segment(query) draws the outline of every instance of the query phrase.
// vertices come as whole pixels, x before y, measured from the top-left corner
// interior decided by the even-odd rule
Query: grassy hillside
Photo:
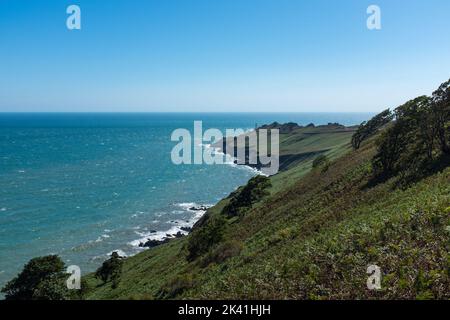
[[[20,274],[6,285],[3,291],[9,299],[298,299],[450,299],[450,79],[429,97],[423,96],[409,101],[392,111],[387,109],[356,128],[347,128],[337,125],[299,127],[291,123],[282,125],[275,123],[263,127],[280,128],[280,172],[270,177],[257,176],[212,207],[195,225],[190,234],[122,260],[117,254],[103,264],[98,271],[83,278],[82,291],[69,291],[65,286],[64,262],[57,256],[40,257],[31,260]],[[381,271],[381,288],[372,291],[367,288],[368,268],[375,264]]]
[[[280,172],[271,178],[273,186],[272,191],[274,193],[294,183],[303,176],[310,171],[313,161],[320,155],[324,155],[331,160],[335,159],[351,150],[350,143],[351,138],[357,128],[351,127],[345,127],[332,124],[325,126],[319,126],[315,127],[311,126],[299,128],[287,133],[280,133]]]
[[[450,206],[450,171],[448,158],[440,159],[443,169],[403,188],[398,187],[398,175],[377,182],[373,178],[372,159],[376,153],[375,136],[364,142],[357,151],[349,147],[351,132],[318,132],[322,128],[302,128],[281,136],[282,155],[299,156],[277,175],[270,177],[271,186],[248,208],[235,215],[226,214],[224,207],[244,189],[238,190],[209,210],[206,216],[189,236],[152,249],[125,260],[119,286],[113,290],[110,283],[103,284],[92,275],[85,277],[88,299],[167,299],[176,298],[225,299],[260,298],[264,299],[421,298],[450,298],[449,266]],[[377,264],[382,270],[382,290],[370,292],[366,286],[367,276],[366,271],[369,264]],[[312,159],[325,152],[332,161],[312,168]],[[190,256],[190,248],[203,248],[197,256]]]
[[[274,186],[271,192],[275,192],[296,181],[311,169],[313,160],[320,155],[324,155],[329,159],[334,159],[347,152],[351,149],[350,142],[352,136],[356,131],[357,127],[347,127],[336,124],[331,124],[319,126],[310,125],[305,127],[299,126],[296,124],[284,124],[272,123],[274,124],[262,126],[261,128],[273,129],[276,128],[280,130],[279,161],[280,172],[271,178]],[[220,143],[215,146],[220,147],[231,152],[234,141],[231,139],[225,143],[225,149]],[[248,155],[248,149],[258,150],[255,145],[246,145]]]

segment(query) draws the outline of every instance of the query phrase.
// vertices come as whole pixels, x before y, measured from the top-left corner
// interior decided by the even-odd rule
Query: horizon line
[[[122,114],[126,113],[133,114],[209,114],[237,114],[235,113],[244,114],[295,114],[307,113],[316,114],[345,113],[349,114],[350,113],[360,114],[377,113],[381,111],[0,111],[0,114]]]

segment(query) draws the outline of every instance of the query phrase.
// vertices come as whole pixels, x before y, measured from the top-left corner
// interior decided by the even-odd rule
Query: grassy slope
[[[310,171],[314,159],[320,154],[324,154],[330,159],[334,159],[351,150],[349,143],[355,129],[330,126],[319,126],[314,128],[308,127],[298,129],[289,134],[280,134],[280,157],[290,159],[297,159],[288,164],[281,162],[279,166],[283,169],[279,173],[271,178],[273,186],[272,193],[275,193],[288,186],[294,183],[303,176]]]
[[[208,265],[200,258],[190,263],[186,262],[184,245],[189,238],[184,238],[145,252],[126,260],[121,284],[113,291],[108,284],[102,285],[90,275],[86,278],[90,288],[87,298],[127,298],[148,299],[160,297],[173,298],[313,298],[449,298],[449,281],[450,169],[423,180],[406,190],[394,189],[395,179],[373,186],[368,185],[371,173],[370,160],[374,151],[373,144],[369,142],[356,152],[346,152],[348,148],[341,140],[337,147],[326,151],[330,157],[337,158],[325,173],[320,167],[308,173],[311,159],[300,162],[272,178],[273,186],[271,194],[243,217],[228,221],[223,242],[240,243],[242,250],[229,255],[228,260],[221,259]],[[383,274],[383,290],[376,292],[366,290],[366,268],[371,262],[381,267]],[[318,139],[313,133],[309,138],[293,140],[288,136],[282,137],[282,150],[297,150],[294,144],[302,144],[303,151],[329,142],[329,138],[309,144],[309,139]],[[224,199],[209,211],[208,215],[217,215],[228,200]],[[159,295],[162,288],[164,295]]]

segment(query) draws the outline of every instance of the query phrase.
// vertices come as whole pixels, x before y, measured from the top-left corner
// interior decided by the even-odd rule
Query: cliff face
[[[315,127],[309,126],[281,134],[281,148],[284,159],[283,170],[266,180],[252,181],[252,185],[239,189],[210,209],[201,224],[188,236],[149,250],[126,260],[119,286],[113,290],[109,284],[102,284],[91,275],[85,278],[88,288],[86,297],[93,299],[159,299],[176,298],[227,299],[334,299],[450,298],[449,266],[450,206],[450,171],[448,158],[442,158],[439,169],[405,187],[398,188],[399,175],[378,182],[373,179],[372,160],[377,151],[374,141],[378,139],[377,135],[363,142],[357,151],[349,147],[352,130],[335,126]],[[381,290],[368,290],[367,285],[367,268],[371,264],[380,268],[382,276]],[[318,154],[325,154],[327,160],[311,166]],[[244,191],[252,196],[243,205],[242,200]],[[227,210],[233,202],[235,210]]]

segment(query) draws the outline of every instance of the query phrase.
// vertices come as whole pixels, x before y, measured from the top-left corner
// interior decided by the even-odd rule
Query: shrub
[[[271,236],[268,240],[268,245],[273,245],[280,242],[288,240],[292,240],[296,236],[296,232],[294,228],[292,227],[287,227],[287,228],[279,230]]]
[[[269,194],[267,189],[271,187],[271,182],[269,178],[265,176],[259,175],[249,180],[246,186],[245,186],[239,191],[233,194],[230,201],[228,205],[225,206],[222,212],[228,216],[236,216],[242,213],[247,209],[251,208],[251,206],[265,196]]]
[[[169,281],[164,285],[162,287],[159,291],[157,295],[157,299],[169,299],[174,298],[182,293],[186,290],[192,288],[194,284],[194,280],[192,274],[183,274],[177,276]]]
[[[230,240],[220,244],[215,248],[211,250],[204,258],[201,263],[202,267],[206,267],[210,264],[215,263],[219,264],[223,262],[232,257],[239,255],[242,250],[243,245],[240,241],[234,240]]]
[[[322,154],[320,155],[314,159],[313,164],[312,162],[312,167],[315,168],[327,163],[328,161],[328,159],[326,155]]]
[[[222,239],[224,227],[225,227],[226,221],[224,217],[220,215],[209,218],[204,225],[196,229],[190,234],[187,245],[188,255],[187,260],[191,261],[204,254],[215,244],[219,242]]]

